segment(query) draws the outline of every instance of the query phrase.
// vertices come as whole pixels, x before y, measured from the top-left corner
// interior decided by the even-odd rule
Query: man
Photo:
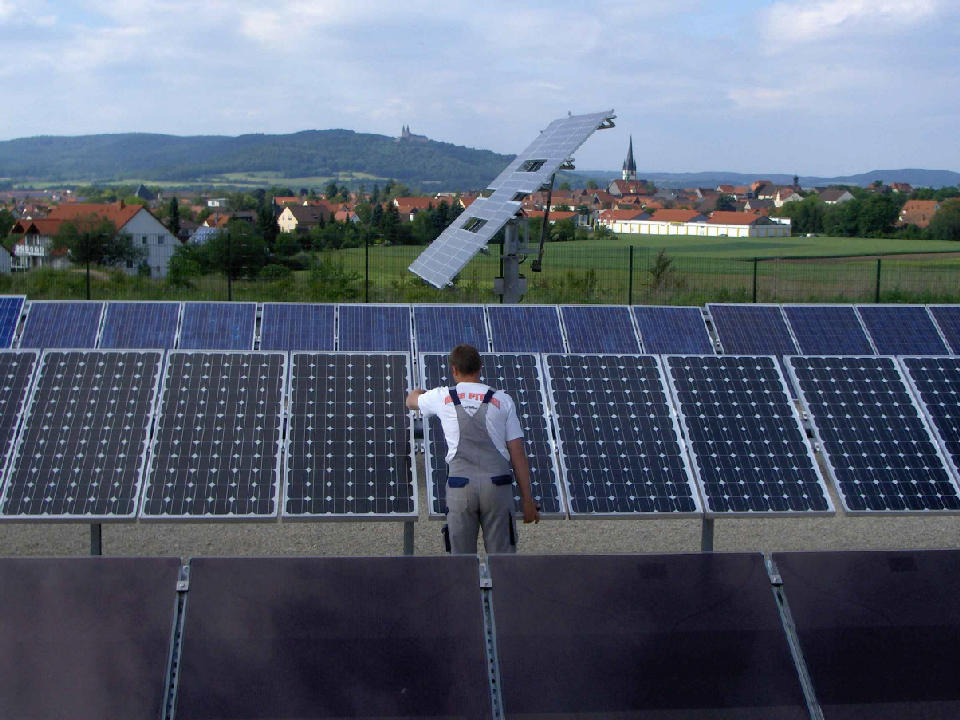
[[[521,493],[524,523],[539,523],[539,510],[531,494],[528,462],[523,443],[523,434],[512,398],[505,393],[480,383],[481,359],[477,349],[469,345],[459,345],[450,352],[449,361],[455,387],[438,387],[430,390],[414,389],[407,395],[406,404],[409,409],[421,411],[425,418],[435,415],[439,417],[447,444],[448,477],[446,494],[450,552],[476,554],[478,531],[482,527],[485,547],[488,553],[516,552],[516,536],[513,520],[514,501],[512,486],[514,474]]]

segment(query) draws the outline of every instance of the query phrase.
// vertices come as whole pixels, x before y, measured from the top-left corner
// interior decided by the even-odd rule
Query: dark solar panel
[[[783,513],[832,512],[832,505],[776,360],[772,357],[724,356],[667,356],[666,362],[707,511],[714,513]]]
[[[844,505],[849,512],[959,510],[960,502],[954,482],[944,465],[944,459],[909,391],[894,359],[889,357],[793,357],[788,360]]]
[[[466,343],[472,345],[482,351],[488,350],[488,338],[483,305],[440,305],[414,305],[413,310],[416,342],[418,352],[448,352],[457,345]]]
[[[612,306],[569,305],[559,307],[566,334],[569,351],[575,353],[608,353],[627,354],[640,352],[640,346],[631,320],[629,308],[625,306]]]
[[[511,396],[516,406],[519,420],[524,433],[526,451],[529,461],[532,493],[544,514],[557,514],[563,511],[559,488],[559,480],[549,428],[538,356],[531,354],[481,353],[483,365],[480,381]],[[425,462],[431,502],[430,512],[434,515],[446,514],[445,492],[447,477],[447,466],[445,460],[447,445],[438,419],[434,416],[426,422],[424,428],[426,452]],[[420,364],[425,389],[452,384],[447,354],[421,354]],[[519,492],[514,485],[516,498],[519,507]]]
[[[26,321],[18,346],[25,348],[96,348],[103,306],[102,302],[76,301],[31,301]]]
[[[409,352],[411,348],[411,331],[410,308],[406,305],[356,305],[344,304],[338,306],[338,342],[337,349],[343,351],[372,351]]]
[[[659,363],[655,356],[621,355],[551,355],[546,356],[547,385],[551,397],[570,512],[579,514],[684,513],[700,512],[699,501],[680,440],[679,429]]]
[[[642,718],[652,720],[807,720],[809,715],[761,554],[699,554],[683,555],[527,556],[494,555],[490,559],[503,706],[509,718]]]
[[[104,321],[99,346],[103,348],[130,349],[170,349],[176,346],[177,331],[180,315],[180,302],[108,302],[106,306]]]
[[[696,307],[633,306],[633,312],[644,351],[648,353],[661,354],[713,354],[715,350],[704,321],[701,309]]]
[[[960,473],[960,358],[946,357],[907,357],[902,359],[910,381],[916,390],[923,408],[956,474]]]
[[[1,484],[19,425],[23,415],[38,356],[38,351],[1,350],[0,355],[0,484]]]
[[[185,349],[208,350],[251,350],[253,346],[256,317],[256,303],[189,302],[183,304],[183,316],[178,348]]]
[[[869,332],[879,355],[948,355],[950,352],[933,321],[924,306],[896,305],[858,305],[857,310]]]
[[[565,352],[564,342],[556,306],[516,305],[487,305],[487,313],[490,327],[493,352]]]
[[[772,556],[780,574],[801,649],[825,720],[902,720],[913,718],[928,720],[953,720],[960,717],[960,684],[956,681],[960,661],[960,551],[954,550],[907,551],[776,553]]]
[[[410,417],[405,405],[405,396],[411,385],[409,354],[294,353],[292,357],[290,410],[286,462],[284,515],[382,515],[417,514]]]
[[[123,518],[135,515],[163,355],[157,351],[67,351],[47,350],[43,355],[3,493],[2,512],[4,516],[75,518]]]
[[[278,511],[279,482],[287,354],[278,352],[199,352],[173,351],[168,353],[141,514],[145,518],[214,517],[218,518],[275,516]]]
[[[0,296],[0,348],[7,348],[11,347],[23,308],[25,296]]]
[[[707,304],[714,326],[725,354],[759,355],[790,355],[799,352],[780,307],[776,305],[751,304],[747,305],[733,304]]]
[[[335,344],[334,324],[335,320],[335,304],[269,303],[264,303],[261,322],[260,337],[260,350],[316,351],[333,351]]]
[[[952,353],[956,355],[960,355],[960,306],[956,305],[931,305],[926,308],[933,317],[942,335],[946,340]]]
[[[801,354],[812,355],[824,354],[841,355],[874,355],[874,350],[857,313],[852,305],[784,305],[783,309],[797,342]]]

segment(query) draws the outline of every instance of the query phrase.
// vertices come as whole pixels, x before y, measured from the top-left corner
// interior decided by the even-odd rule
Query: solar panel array
[[[17,329],[25,300],[25,296],[0,296],[0,348],[8,348],[12,346],[14,337]]]
[[[407,352],[411,350],[411,331],[410,308],[406,305],[377,305],[373,304],[357,305],[344,304],[339,306],[338,317],[338,349],[342,351],[376,351]]]
[[[514,401],[524,436],[524,442],[530,466],[531,491],[543,514],[555,514],[563,511],[559,487],[559,480],[549,428],[549,417],[545,406],[540,366],[536,355],[520,353],[481,353],[482,367],[480,381],[507,393]],[[445,493],[447,477],[447,466],[445,460],[447,448],[439,421],[435,416],[424,423],[426,466],[432,515],[441,515],[446,513]],[[424,388],[448,386],[453,382],[449,374],[447,354],[420,354],[420,367]],[[515,498],[519,504],[519,495],[515,493]]]
[[[266,350],[311,351],[333,351],[335,343],[335,306],[327,304],[285,303],[264,303],[261,322],[260,342],[259,349]]]
[[[99,347],[117,349],[152,348],[170,349],[176,347],[177,333],[180,314],[180,302],[109,302],[106,306]]]
[[[801,354],[812,355],[832,354],[837,355],[869,355],[875,352],[858,315],[852,305],[784,305],[783,309],[798,345]]]
[[[932,305],[927,307],[930,314],[934,319],[949,347],[953,354],[960,354],[960,306],[956,305]]]
[[[458,344],[467,343],[485,352],[490,346],[486,326],[484,307],[480,305],[441,305],[414,305],[413,312],[417,352],[448,352]]]
[[[705,324],[701,310],[697,307],[633,306],[633,313],[639,332],[644,351],[648,353],[661,354],[714,354],[714,348]]]
[[[833,508],[777,362],[773,357],[725,356],[668,356],[665,360],[689,444],[699,485],[710,513],[792,513],[831,512]]]
[[[707,304],[724,353],[733,355],[737,354],[750,355],[783,355],[796,354],[798,350],[779,305]]]
[[[183,349],[228,350],[253,350],[256,318],[256,303],[246,303],[186,302],[183,306],[183,313],[179,347]]]
[[[3,516],[61,518],[119,518],[134,517],[163,354],[156,351],[69,351],[47,350],[43,355],[4,488],[1,509]]]
[[[25,325],[20,338],[19,346],[25,348],[96,348],[103,308],[103,303],[87,301],[31,301]]]
[[[417,509],[410,418],[404,402],[407,388],[411,387],[410,359],[408,354],[294,353],[292,357],[289,426],[286,460],[284,516],[328,515],[416,515]]]
[[[678,426],[658,360],[655,356],[621,355],[551,355],[546,356],[547,386],[552,406],[560,457],[570,509],[573,514],[697,513],[700,509],[696,490],[686,461]]]
[[[35,351],[2,350],[0,354],[0,485],[2,480],[26,403],[39,353]]]
[[[173,351],[168,353],[141,515],[145,518],[248,518],[276,516],[278,511],[279,483],[287,354],[276,352],[219,352]]]
[[[845,507],[850,512],[932,511],[960,509],[957,487],[944,465],[944,459],[906,385],[895,360],[889,357],[790,357],[789,363]]]
[[[573,353],[603,353],[634,354],[640,352],[640,345],[632,322],[629,308],[625,306],[567,305],[560,307],[561,318],[565,329],[569,351]]]
[[[487,312],[490,328],[492,350],[497,353],[512,352],[565,352],[565,346],[559,318],[556,306],[542,305],[488,305]]]
[[[858,305],[857,310],[872,339],[879,355],[948,355],[949,351],[936,326],[924,306],[894,305]]]
[[[950,357],[904,357],[902,361],[909,380],[915,389],[921,405],[934,430],[947,457],[950,461],[955,474],[960,475],[960,358]]]

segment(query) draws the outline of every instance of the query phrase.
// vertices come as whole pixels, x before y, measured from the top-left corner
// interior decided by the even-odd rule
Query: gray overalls
[[[455,387],[450,387],[449,392],[456,411],[460,434],[460,440],[454,457],[449,463],[448,479],[446,495],[450,549],[452,553],[477,554],[478,526],[483,528],[485,549],[489,553],[508,553],[516,551],[516,538],[513,516],[515,506],[512,485],[513,477],[510,464],[497,449],[490,437],[486,425],[486,414],[495,390],[489,389],[476,413],[471,416],[463,409]]]

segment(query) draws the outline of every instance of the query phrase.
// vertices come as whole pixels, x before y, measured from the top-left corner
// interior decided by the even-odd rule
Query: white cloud
[[[774,3],[771,7],[763,12],[762,27],[768,43],[775,47],[823,41],[846,33],[882,33],[897,32],[926,20],[938,13],[941,4],[940,0],[818,0],[814,2],[783,1]]]

